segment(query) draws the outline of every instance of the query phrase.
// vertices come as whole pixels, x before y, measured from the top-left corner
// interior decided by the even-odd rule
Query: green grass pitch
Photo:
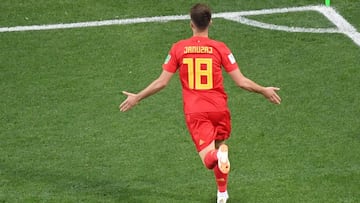
[[[33,202],[215,202],[216,189],[213,174],[203,167],[184,124],[180,83],[176,75],[167,88],[158,94],[145,100],[129,112],[119,113],[118,106],[125,97],[121,94],[122,90],[137,92],[158,76],[163,62],[173,42],[192,36],[188,21],[173,21],[165,23],[151,23],[57,30],[0,33],[0,203]],[[343,34],[290,33],[257,28],[221,19],[214,19],[210,34],[212,38],[225,42],[232,50],[244,74],[260,84],[279,86],[283,103],[278,106],[273,105],[260,96],[238,89],[225,74],[225,84],[232,116],[233,131],[229,143],[232,166],[228,187],[231,203],[246,202],[335,202],[360,202],[360,47]],[[0,8],[0,27],[80,22],[87,21],[168,15],[187,14],[190,7],[196,1],[96,0],[81,1],[60,0],[36,1],[2,0]],[[323,0],[279,0],[275,1],[249,0],[206,1],[211,5],[214,13],[325,4]],[[326,18],[314,11],[254,16],[250,18],[272,24],[317,28],[334,27]],[[356,0],[331,1],[334,8],[359,31],[360,27],[360,1]]]

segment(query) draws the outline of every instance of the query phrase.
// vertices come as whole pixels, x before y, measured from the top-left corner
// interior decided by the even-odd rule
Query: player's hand
[[[125,99],[119,106],[120,111],[123,112],[127,111],[131,109],[133,107],[139,102],[138,99],[137,94],[131,93],[125,91],[121,92],[126,95],[127,95],[126,101]]]
[[[263,93],[264,97],[265,97],[271,102],[275,104],[279,104],[281,103],[281,99],[279,95],[276,93],[281,89],[277,87],[265,87],[263,91]]]

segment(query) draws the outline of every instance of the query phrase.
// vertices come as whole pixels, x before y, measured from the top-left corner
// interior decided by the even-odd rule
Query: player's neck
[[[208,37],[208,31],[198,32],[194,31],[193,34],[193,36],[200,37]]]

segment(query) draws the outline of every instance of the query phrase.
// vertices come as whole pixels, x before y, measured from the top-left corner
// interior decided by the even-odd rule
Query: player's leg
[[[217,202],[222,202],[226,203],[226,202],[229,197],[227,191],[228,174],[229,172],[230,167],[230,163],[228,159],[228,148],[224,140],[216,140],[199,152],[199,154],[204,164],[208,169],[212,169],[214,173],[217,186]]]
[[[207,146],[199,152],[199,155],[203,163],[208,169],[212,169],[217,166],[219,166],[218,167],[222,173],[226,174],[229,172],[230,168],[230,163],[228,157],[228,146],[226,145],[224,140],[218,141],[220,140],[215,140],[217,141],[213,141]]]
[[[209,118],[213,123],[215,127],[215,148],[218,149],[218,166],[221,172],[225,174],[229,173],[230,169],[230,163],[228,157],[228,147],[225,143],[225,139],[226,140],[230,137],[231,127],[230,117],[230,113],[229,111],[226,111],[222,112],[215,112],[209,113]]]
[[[227,112],[223,113],[213,113],[209,114],[209,118],[215,126],[215,140],[211,142],[211,144],[206,147],[198,153],[203,161],[204,165],[210,169],[212,168],[214,173],[217,186],[217,202],[226,203],[229,197],[227,190],[228,174],[230,170],[230,164],[228,156],[228,147],[225,143],[225,140],[229,138],[231,129],[230,118],[230,114]]]
[[[217,146],[219,153],[218,151],[219,157],[218,155],[219,160],[217,165],[215,166],[213,170],[215,177],[216,182],[218,191],[217,192],[217,202],[223,202],[225,203],[229,197],[227,190],[227,188],[228,176],[230,168],[230,163],[228,157],[228,148],[224,140],[218,140],[215,142],[216,148]],[[226,172],[225,174],[224,172],[224,168]]]
[[[218,149],[219,149],[220,145],[225,144],[225,140],[215,140],[215,148]]]
[[[199,155],[205,167],[209,169],[213,169],[217,164],[218,160],[217,154],[218,150],[215,147],[215,141],[212,141],[211,143],[199,152]]]
[[[212,169],[214,173],[217,186],[217,202],[220,203],[226,203],[229,196],[227,192],[227,185],[228,175],[230,167],[230,164],[228,160],[228,150],[227,146],[223,140],[221,141],[220,141],[216,140],[218,141],[214,141],[209,145],[199,152],[199,154],[204,164],[208,169]],[[226,168],[225,173],[221,170],[220,169],[222,168]],[[223,161],[225,162],[221,162],[221,160]]]
[[[201,159],[206,168],[213,169],[217,163],[218,160],[217,155],[217,151],[215,148],[215,139],[216,131],[215,127],[208,117],[208,113],[198,113],[194,114],[190,114],[186,115],[186,123],[189,131],[191,135],[193,141]]]
[[[227,112],[222,112],[222,114],[216,115],[215,113],[214,118],[219,117],[218,122],[216,128],[215,148],[218,149],[218,163],[213,169],[218,189],[217,196],[217,202],[221,202],[225,203],[229,197],[227,190],[228,175],[230,170],[230,162],[228,156],[228,146],[224,142],[229,138],[231,130],[230,114],[227,110]]]
[[[215,113],[210,120],[208,113],[200,113],[196,114],[186,115],[186,123],[200,157],[203,163],[208,169],[212,169],[215,175],[218,188],[218,202],[224,202],[228,199],[227,190],[227,180],[229,169],[227,166],[227,171],[223,172],[219,168],[218,165],[224,165],[219,163],[219,158],[225,163],[229,163],[227,157],[227,146],[225,145],[223,140],[228,139],[230,132],[230,127],[229,122],[223,122],[224,119],[227,120],[227,118],[223,118],[224,114],[219,113]],[[215,126],[218,119],[221,124]],[[222,141],[215,141],[220,140]]]

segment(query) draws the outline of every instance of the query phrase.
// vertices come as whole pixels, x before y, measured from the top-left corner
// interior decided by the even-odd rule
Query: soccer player
[[[210,39],[208,36],[209,28],[212,22],[210,8],[204,4],[195,4],[190,11],[191,20],[190,25],[194,35],[191,38],[179,41],[173,45],[163,65],[163,70],[159,77],[137,94],[122,91],[128,97],[120,104],[119,109],[123,112],[129,110],[142,100],[156,93],[165,88],[174,74],[178,71],[182,85],[183,105],[186,123],[190,134],[202,161],[206,168],[213,170],[218,189],[217,194],[217,202],[225,203],[229,197],[227,191],[227,182],[230,169],[230,164],[228,156],[228,147],[224,142],[230,137],[231,127],[230,114],[227,103],[227,95],[224,90],[223,84],[222,67],[227,72],[238,86],[243,89],[261,94],[271,102],[275,104],[280,104],[281,99],[276,92],[280,89],[276,87],[264,87],[259,85],[242,74],[236,61],[233,55],[229,49],[224,43]]]

